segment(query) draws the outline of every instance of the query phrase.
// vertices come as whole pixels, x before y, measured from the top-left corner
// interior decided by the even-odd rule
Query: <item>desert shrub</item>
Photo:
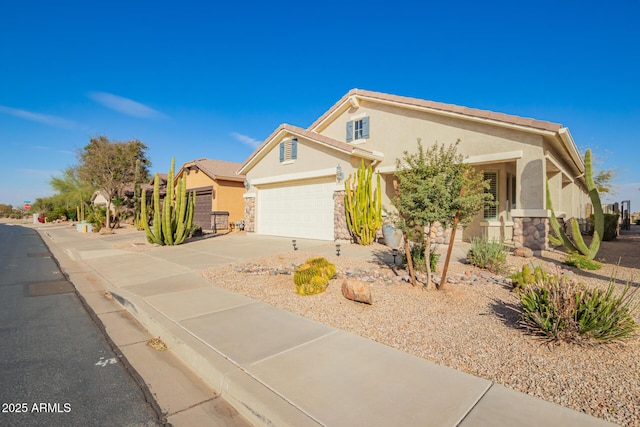
[[[422,272],[426,272],[426,266],[424,252],[425,248],[424,245],[418,244],[411,247],[411,253],[414,269]],[[440,254],[433,252],[438,248],[434,246],[430,254],[430,268],[432,272],[435,272],[437,267],[437,263],[440,257]],[[407,267],[407,258],[405,252],[402,255],[402,263],[406,269]]]
[[[614,292],[614,280],[611,281],[606,291],[598,289],[588,289],[584,285],[575,283],[564,277],[551,276],[548,280],[539,282],[532,286],[527,286],[520,296],[521,304],[521,319],[524,326],[532,332],[538,334],[551,341],[563,341],[577,343],[593,342],[600,343],[623,340],[634,336],[638,328],[632,315],[639,303],[633,299],[635,292],[629,292],[629,285],[617,296]]]
[[[534,267],[527,264],[525,264],[520,271],[510,275],[514,289],[519,290],[524,289],[528,285],[532,285],[541,282],[545,282],[549,280],[552,276],[550,275],[544,270],[539,265]]]
[[[501,273],[505,269],[507,256],[508,252],[503,243],[495,240],[490,241],[485,237],[481,237],[477,238],[473,238],[471,247],[467,254],[467,261],[473,265],[490,271],[494,273]]]
[[[619,214],[604,214],[604,229],[602,239],[602,241],[611,241],[616,239],[618,234],[618,228]],[[594,228],[594,215],[590,215],[588,220],[589,228],[589,234],[593,236]]]
[[[582,270],[597,270],[601,268],[602,264],[594,260],[589,259],[585,256],[579,253],[569,253],[566,258],[564,262],[565,265],[576,267]]]

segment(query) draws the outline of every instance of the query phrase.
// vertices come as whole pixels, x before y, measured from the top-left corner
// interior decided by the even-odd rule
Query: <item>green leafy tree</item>
[[[106,227],[110,228],[110,220],[111,204],[114,197],[123,197],[124,188],[128,185],[133,184],[140,175],[148,176],[148,169],[151,163],[146,156],[147,145],[138,140],[132,140],[124,142],[117,141],[113,142],[103,135],[91,139],[89,144],[83,148],[79,155],[78,176],[84,181],[90,183],[93,188],[100,189],[106,193],[107,202]],[[136,172],[138,159],[140,164],[137,177]]]
[[[55,205],[62,205],[56,207],[64,207],[67,211],[89,203],[92,194],[94,189],[90,182],[83,181],[78,174],[78,169],[75,167],[69,167],[63,171],[62,176],[53,176],[49,183],[52,188],[56,193],[52,198]]]
[[[418,140],[417,154],[405,151],[402,159],[397,159],[397,192],[392,202],[398,211],[398,219],[396,225],[412,240],[424,242],[425,259],[429,259],[431,248],[430,230],[435,221],[449,227],[457,216],[460,224],[465,225],[488,203],[492,203],[492,196],[484,190],[488,188],[488,183],[483,180],[482,174],[467,163],[463,163],[464,157],[456,152],[459,141],[446,147],[437,143],[425,150]],[[432,283],[431,268],[427,262],[427,286]],[[411,270],[412,281],[415,285],[415,279]],[[439,283],[438,290],[445,284]]]

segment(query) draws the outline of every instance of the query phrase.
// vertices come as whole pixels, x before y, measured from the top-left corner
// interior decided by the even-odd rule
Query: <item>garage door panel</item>
[[[334,185],[333,181],[327,183],[287,186],[259,190],[258,199],[258,225],[257,232],[261,234],[329,240],[333,240],[334,230],[333,222],[334,208],[333,195]]]

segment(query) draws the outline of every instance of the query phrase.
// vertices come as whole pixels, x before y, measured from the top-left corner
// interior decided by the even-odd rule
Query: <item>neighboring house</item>
[[[244,206],[243,195],[245,191],[244,181],[245,177],[235,173],[241,167],[240,163],[209,159],[204,158],[191,161],[184,164],[176,175],[176,183],[185,173],[187,178],[186,186],[187,190],[196,192],[196,201],[194,215],[194,224],[199,225],[204,230],[213,230],[214,212],[229,212],[227,220],[228,225],[241,221],[244,215]]]
[[[245,196],[245,228],[260,234],[329,240],[350,238],[345,226],[344,205],[344,180],[357,169],[362,159],[382,175],[383,207],[392,210],[393,184],[397,158],[402,158],[404,151],[416,152],[418,140],[426,147],[435,143],[450,144],[460,140],[458,151],[491,181],[491,191],[498,204],[481,212],[461,235],[464,240],[481,235],[513,241],[516,247],[527,246],[535,250],[548,247],[549,214],[546,203],[545,182],[549,179],[553,206],[558,216],[583,220],[590,209],[584,183],[584,164],[568,129],[558,124],[499,113],[357,89],[353,89],[306,129],[284,124],[277,128],[244,162],[237,172],[246,176],[248,190]]]
[[[147,201],[153,201],[154,184],[155,180],[155,173],[148,183],[140,185],[141,190],[145,192],[147,197]],[[168,175],[165,173],[158,173],[159,179],[159,195],[160,199],[164,198],[166,194],[166,188],[168,179]],[[131,200],[134,196],[134,186],[130,184],[125,187],[124,191],[125,198]]]
[[[106,209],[108,202],[108,194],[103,190],[95,190],[91,198],[90,202],[95,206],[101,207]],[[111,212],[113,215],[115,211],[115,207],[112,202],[111,207]]]

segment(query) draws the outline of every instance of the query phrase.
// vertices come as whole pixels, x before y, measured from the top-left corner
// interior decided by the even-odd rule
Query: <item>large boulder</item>
[[[372,304],[372,299],[370,287],[369,283],[363,281],[352,279],[345,279],[342,284],[342,293],[344,297],[353,301],[368,304]]]

